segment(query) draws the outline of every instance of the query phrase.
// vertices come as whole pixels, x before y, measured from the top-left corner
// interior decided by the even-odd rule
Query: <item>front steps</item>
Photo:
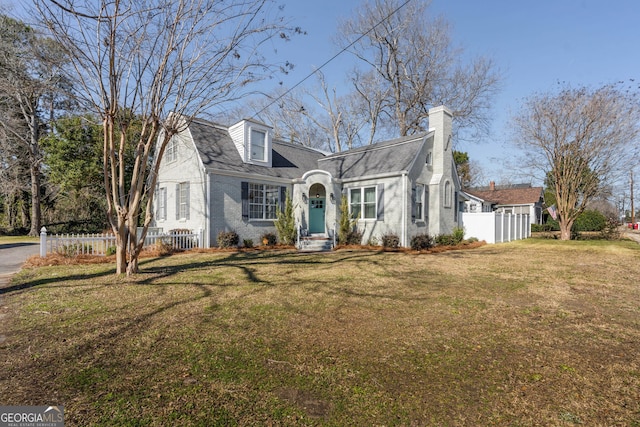
[[[300,239],[300,244],[298,250],[300,252],[324,252],[332,250],[333,243],[332,239],[328,238],[324,236],[308,236]]]

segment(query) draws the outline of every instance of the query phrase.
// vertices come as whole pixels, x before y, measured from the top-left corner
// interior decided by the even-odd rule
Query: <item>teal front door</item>
[[[309,233],[325,233],[325,198],[311,198],[309,204]]]

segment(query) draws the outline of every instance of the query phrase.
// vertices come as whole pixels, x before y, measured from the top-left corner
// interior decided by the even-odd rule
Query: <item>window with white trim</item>
[[[350,212],[352,216],[357,219],[377,219],[377,207],[376,186],[372,186],[370,187],[355,188],[350,190]]]
[[[165,160],[168,162],[172,162],[177,160],[177,155],[178,147],[177,142],[175,138],[171,138],[168,142],[166,147],[165,150]]]
[[[276,219],[276,214],[279,204],[279,199],[280,187],[273,185],[249,183],[248,191],[249,205],[249,219],[262,220]]]
[[[157,211],[156,209],[156,220],[167,220],[167,187],[159,187],[156,196]]]
[[[250,144],[251,160],[260,161],[267,161],[266,148],[266,133],[262,131],[251,129],[250,134]]]
[[[176,189],[176,215],[177,219],[182,220],[188,220],[189,218],[190,199],[189,188],[189,182],[183,182],[177,184]]]
[[[415,195],[415,216],[416,220],[421,221],[424,219],[424,214],[423,210],[424,202],[424,184],[416,184]]]

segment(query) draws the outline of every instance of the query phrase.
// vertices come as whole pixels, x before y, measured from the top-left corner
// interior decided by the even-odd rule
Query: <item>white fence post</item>
[[[46,247],[47,235],[47,231],[45,227],[43,226],[40,231],[40,257],[46,257],[47,250]]]

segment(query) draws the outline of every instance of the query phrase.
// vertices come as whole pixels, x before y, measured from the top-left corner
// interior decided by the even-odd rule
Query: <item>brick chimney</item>
[[[495,191],[495,181],[490,181],[490,191]]]

